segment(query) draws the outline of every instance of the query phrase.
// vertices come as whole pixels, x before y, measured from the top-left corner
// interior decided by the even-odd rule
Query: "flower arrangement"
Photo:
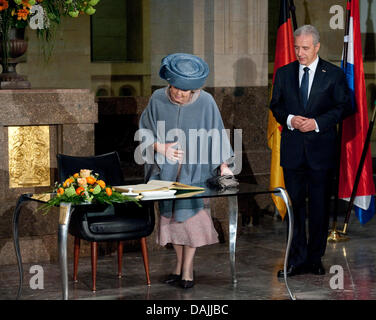
[[[114,188],[106,184],[103,180],[99,179],[99,174],[92,174],[92,170],[85,169],[81,169],[79,173],[76,173],[65,180],[64,183],[55,183],[54,193],[56,193],[56,195],[40,208],[46,213],[54,206],[58,206],[62,203],[70,203],[75,204],[92,203],[109,204],[133,201],[138,203],[138,199],[126,196],[114,190]]]

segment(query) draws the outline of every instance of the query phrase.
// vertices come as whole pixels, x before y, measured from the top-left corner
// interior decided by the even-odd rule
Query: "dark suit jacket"
[[[275,76],[272,98],[270,108],[275,118],[283,127],[281,138],[280,162],[282,167],[293,169],[297,168],[303,164],[308,164],[310,168],[317,170],[326,169],[334,167],[337,149],[337,129],[336,125],[346,116],[352,113],[352,109],[350,92],[342,69],[326,61],[319,58],[312,85],[306,109],[305,110],[300,98],[299,89],[299,62],[295,61],[278,69]],[[319,129],[318,133],[314,131],[303,133],[298,130],[288,130],[286,122],[289,114],[302,116],[315,119],[318,125]]]

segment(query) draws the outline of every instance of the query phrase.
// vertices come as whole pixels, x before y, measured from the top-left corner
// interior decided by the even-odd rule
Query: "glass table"
[[[165,197],[145,197],[140,200],[141,202],[160,201],[178,201],[182,199],[228,197],[229,229],[229,254],[232,283],[237,284],[235,263],[238,214],[238,196],[254,196],[260,194],[269,194],[273,193],[277,196],[281,197],[286,205],[289,218],[289,231],[284,264],[284,270],[286,275],[288,256],[292,237],[293,221],[291,202],[286,190],[282,188],[277,188],[271,191],[264,188],[256,184],[240,183],[238,187],[234,189],[228,189],[224,191],[206,188],[205,184],[197,185],[205,188],[204,192],[180,195],[176,195]],[[58,252],[61,275],[62,291],[62,296],[64,300],[68,300],[68,270],[67,249],[68,229],[71,216],[74,212],[75,206],[70,203],[62,203],[59,208],[58,243]],[[19,274],[20,278],[17,299],[22,295],[23,275],[22,258],[20,252],[18,228],[18,223],[22,205],[29,201],[35,201],[44,203],[50,199],[55,194],[22,194],[19,198],[13,216],[13,234]],[[286,276],[285,277],[285,284],[291,299],[295,299],[288,286]],[[95,206],[95,204],[81,204],[87,206]]]

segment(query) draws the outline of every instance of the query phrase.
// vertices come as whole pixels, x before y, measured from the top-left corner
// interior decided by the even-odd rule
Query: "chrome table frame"
[[[67,251],[68,229],[71,216],[74,210],[70,203],[61,203],[59,210],[58,241],[58,247],[59,261],[61,273],[62,293],[62,297],[64,300],[68,300],[68,266]],[[235,286],[237,282],[235,264],[236,252],[236,244],[238,220],[238,203],[237,199],[238,195],[228,195],[229,229],[229,254],[232,282]],[[18,223],[21,206],[26,202],[32,200],[30,194],[25,194],[20,196],[15,209],[13,217],[13,227],[14,243],[18,265],[19,274],[20,276],[18,293],[17,294],[17,299],[21,296],[23,281],[23,273],[22,260],[20,252],[18,230]],[[292,208],[290,199],[284,188],[276,188],[273,193],[277,196],[281,197],[286,205],[289,218],[289,232],[284,264],[285,284],[291,299],[295,300],[295,296],[291,292],[288,286],[286,275],[289,252],[292,238],[293,220]],[[165,198],[162,198],[149,201],[169,200]]]

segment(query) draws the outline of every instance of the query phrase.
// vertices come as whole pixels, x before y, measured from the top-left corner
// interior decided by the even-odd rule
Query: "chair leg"
[[[95,292],[96,292],[96,280],[97,262],[97,242],[91,242],[91,255],[92,273],[92,291]]]
[[[77,237],[75,237],[74,240],[74,265],[73,276],[73,280],[74,282],[78,282],[77,278],[78,270],[79,253],[80,251],[80,239]]]
[[[145,237],[144,237],[140,239],[141,243],[141,247],[143,258],[146,275],[147,283],[150,287],[151,281],[150,283],[149,266],[148,253],[146,239]]]
[[[123,250],[123,243],[124,242],[120,241],[118,243],[117,253],[118,261],[118,278],[121,278],[122,276],[122,266]]]

